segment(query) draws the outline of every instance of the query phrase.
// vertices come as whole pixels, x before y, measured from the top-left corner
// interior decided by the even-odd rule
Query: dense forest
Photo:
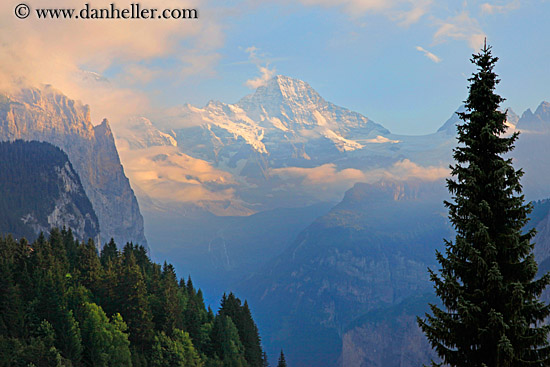
[[[173,265],[165,263],[161,265],[151,262],[144,247],[128,243],[120,252],[113,240],[105,246],[99,255],[93,241],[81,243],[75,239],[71,230],[52,229],[48,238],[42,234],[31,244],[24,239],[15,240],[10,236],[0,238],[0,367],[32,366],[36,367],[87,366],[139,367],[204,366],[256,367],[268,365],[266,354],[262,350],[259,333],[246,301],[242,304],[233,294],[223,295],[217,314],[205,306],[201,290],[194,287],[191,279],[178,281]]]
[[[74,170],[67,156],[61,149],[45,142],[17,140],[13,142],[0,142],[0,233],[10,233],[17,238],[23,237],[33,240],[37,238],[41,228],[47,232],[51,227],[62,225],[50,223],[57,221],[73,228],[75,236],[82,239],[93,238],[99,235],[99,223],[91,203],[82,186],[80,179]]]

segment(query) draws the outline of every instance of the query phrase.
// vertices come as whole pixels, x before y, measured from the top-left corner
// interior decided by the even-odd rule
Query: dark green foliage
[[[55,339],[55,333],[52,326],[49,322],[44,320],[32,333],[30,337],[26,339],[7,338],[4,336],[0,336],[0,366],[4,367],[26,367],[30,366],[41,367],[69,367],[73,364],[63,357],[54,345]]]
[[[14,142],[0,142],[0,233],[10,233],[17,238],[35,239],[38,235],[37,228],[48,228],[48,215],[54,210],[56,202],[65,188],[64,178],[60,174],[61,169],[68,167],[67,170],[74,173],[76,184],[81,189],[70,193],[70,198],[74,205],[69,209],[75,217],[90,216],[86,220],[84,232],[87,237],[96,237],[99,232],[99,225],[96,215],[88,198],[85,194],[77,174],[73,170],[66,154],[58,148],[48,143],[34,141],[28,142],[19,140]]]
[[[458,146],[454,151],[455,166],[450,168],[455,179],[446,181],[454,202],[445,202],[449,210],[449,217],[456,230],[455,242],[446,241],[446,254],[436,253],[441,269],[439,274],[429,270],[437,295],[442,301],[444,309],[431,305],[432,315],[426,315],[426,320],[417,320],[431,344],[446,365],[476,367],[498,367],[543,366],[548,364],[550,350],[547,340],[549,326],[541,326],[542,321],[550,315],[550,308],[537,299],[550,281],[550,275],[546,274],[536,281],[537,265],[532,254],[534,230],[523,231],[531,206],[524,203],[520,182],[523,172],[512,167],[512,159],[501,157],[512,150],[518,135],[504,136],[506,115],[498,110],[503,98],[494,93],[498,79],[493,70],[497,59],[491,55],[490,47],[485,46],[480,54],[474,55],[472,61],[479,69],[470,79],[469,95],[466,101],[466,112],[458,114],[465,124],[458,126]]]
[[[211,335],[212,350],[215,357],[223,362],[223,366],[232,367],[241,367],[248,366],[244,353],[244,348],[240,340],[237,328],[230,317],[225,315],[220,314],[215,319],[212,330]]]
[[[205,307],[201,289],[195,290],[191,280],[178,282],[172,265],[165,263],[162,267],[149,259],[143,247],[128,243],[120,253],[113,241],[105,245],[100,256],[93,241],[79,244],[73,237],[71,230],[53,229],[48,239],[41,234],[31,245],[25,240],[16,241],[12,237],[0,238],[0,367],[26,367],[30,366],[77,367],[83,366],[122,367],[183,366],[187,367],[224,366],[246,367],[255,365],[247,363],[247,348],[241,341],[240,332],[225,309],[218,316]],[[246,303],[240,307],[240,301],[231,295],[231,304],[236,305],[231,311],[245,328],[257,332]]]
[[[249,307],[247,302],[245,301],[244,305],[241,305],[241,301],[230,292],[229,296],[223,296],[219,314],[229,316],[233,321],[238,331],[240,340],[245,349],[245,358],[250,366],[258,367],[262,367],[262,353],[261,342],[258,329],[252,318]]]
[[[155,337],[152,349],[152,367],[159,367],[172,366],[177,367],[196,367],[203,366],[203,362],[193,346],[193,345],[188,333],[178,329],[174,329],[172,338],[169,337],[163,332],[158,333]]]
[[[110,323],[106,315],[100,307],[93,303],[84,303],[80,308],[80,324],[84,348],[84,359],[89,366],[126,366],[130,365],[130,356],[128,336],[124,333],[127,329],[126,325],[122,320],[120,314],[115,315],[113,323]]]
[[[165,262],[163,268],[160,283],[160,298],[159,321],[167,335],[171,335],[175,329],[184,329],[184,324],[183,315],[180,311],[184,309],[186,297],[183,291],[179,289],[176,274],[173,266]]]
[[[100,259],[101,263],[105,268],[110,260],[111,261],[112,261],[116,259],[120,256],[118,249],[115,242],[113,238],[111,238],[111,239],[103,248],[101,252]]]
[[[153,337],[153,331],[152,314],[150,309],[145,281],[141,269],[137,264],[133,253],[129,253],[127,261],[123,261],[120,277],[116,293],[118,297],[116,302],[119,308],[121,315],[128,325],[131,331],[130,336],[130,340],[135,347],[143,354],[150,345]]]
[[[82,285],[89,289],[94,293],[98,291],[100,287],[101,279],[103,275],[103,270],[98,255],[97,249],[93,241],[89,240],[86,244],[82,244],[78,247],[77,254],[77,263],[75,272],[78,276]]]
[[[287,367],[287,365],[283,351],[284,350],[281,350],[280,355],[278,361],[277,367]]]

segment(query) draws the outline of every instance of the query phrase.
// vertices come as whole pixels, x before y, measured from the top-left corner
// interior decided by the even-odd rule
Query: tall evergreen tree
[[[95,292],[100,288],[101,284],[100,285],[103,269],[98,256],[98,252],[93,240],[90,239],[86,244],[81,244],[78,249],[77,266],[76,264],[78,275],[82,284],[93,292]]]
[[[543,366],[550,359],[550,349],[547,342],[548,326],[541,326],[542,320],[550,315],[550,308],[537,299],[550,281],[549,273],[536,280],[537,265],[532,254],[534,230],[522,233],[532,206],[524,204],[520,181],[523,171],[513,169],[512,159],[501,157],[513,149],[518,133],[506,137],[506,114],[499,111],[499,105],[504,99],[493,92],[499,81],[493,69],[498,58],[492,56],[490,47],[485,45],[479,54],[473,55],[472,61],[477,67],[477,72],[470,78],[469,95],[465,102],[466,112],[458,114],[465,123],[458,127],[458,147],[453,150],[457,164],[451,167],[454,178],[446,181],[454,202],[444,202],[449,210],[449,218],[456,231],[455,242],[447,241],[445,255],[437,251],[437,259],[441,266],[440,273],[429,270],[438,297],[443,301],[444,309],[431,305],[432,315],[426,314],[426,320],[417,319],[432,346],[445,364],[450,366],[495,367]]]
[[[229,316],[233,321],[238,330],[240,339],[245,349],[245,357],[249,365],[253,367],[262,367],[262,353],[261,342],[258,329],[252,317],[247,301],[241,307],[241,301],[231,292],[227,297],[224,293],[219,314]]]
[[[132,252],[130,253],[128,260],[121,268],[120,280],[117,291],[119,298],[117,302],[120,308],[120,312],[129,329],[130,336],[129,338],[132,345],[136,347],[141,354],[150,346],[153,336],[153,330],[152,315],[150,309],[146,287],[140,267],[136,264],[136,260]]]
[[[244,348],[239,338],[238,331],[230,317],[225,315],[218,315],[215,319],[211,333],[212,352],[222,361],[224,367],[247,367],[248,365],[245,359],[244,352]]]
[[[173,330],[177,328],[181,330],[184,326],[183,315],[184,308],[183,299],[180,295],[181,290],[179,289],[176,275],[174,267],[172,265],[165,262],[163,268],[161,283],[161,305],[160,316],[162,330],[166,332],[167,335],[172,335]]]
[[[287,367],[287,365],[283,350],[281,349],[280,355],[278,361],[277,367]]]
[[[109,260],[111,260],[111,261],[119,256],[119,252],[113,238],[111,238],[111,240],[102,248],[100,256],[101,264],[105,267]]]

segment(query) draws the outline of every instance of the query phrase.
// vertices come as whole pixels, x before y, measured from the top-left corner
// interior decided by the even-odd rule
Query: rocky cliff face
[[[88,198],[85,193],[80,180],[64,152],[50,144],[46,143],[17,141],[13,143],[7,142],[0,142],[0,167],[2,174],[0,181],[0,233],[4,234],[11,233],[15,238],[25,237],[31,241],[41,232],[47,233],[54,227],[70,227],[77,238],[83,241],[91,238],[97,241],[99,237],[99,222]]]
[[[272,338],[263,340],[270,345],[283,345],[289,362],[296,365],[335,366],[343,351],[341,345],[354,351],[353,343],[360,343],[364,351],[380,348],[388,348],[392,340],[383,335],[369,340],[370,345],[360,342],[363,324],[359,324],[355,334],[348,335],[349,340],[343,339],[356,319],[371,311],[395,306],[413,295],[429,291],[432,287],[426,270],[426,266],[435,266],[434,250],[443,246],[442,238],[451,236],[442,201],[445,196],[443,183],[402,183],[358,184],[347,192],[343,201],[302,232],[291,246],[271,264],[264,267],[260,274],[245,283],[254,295],[248,298],[258,311],[261,329]],[[387,367],[394,364],[396,355],[386,360],[369,366]],[[402,328],[411,323],[404,319]],[[409,319],[414,319],[414,314],[408,314]],[[345,358],[349,358],[354,352],[349,352]]]
[[[118,244],[122,245],[129,241],[147,246],[143,226],[143,220],[133,191],[125,174],[118,155],[111,130],[106,120],[96,127],[92,125],[88,106],[72,100],[50,87],[47,86],[41,89],[25,89],[16,94],[0,96],[0,140],[12,140],[17,139],[45,141],[59,147],[65,151],[77,173],[98,217],[101,233],[101,242],[107,242],[112,236]]]
[[[426,337],[417,325],[416,316],[421,316],[428,311],[428,303],[439,303],[435,296],[430,294],[421,294],[410,297],[398,305],[380,309],[369,313],[358,319],[344,334],[342,338],[342,352],[339,365],[345,367],[349,366],[360,367],[414,367],[425,365],[431,360],[438,361],[436,354],[432,349]]]

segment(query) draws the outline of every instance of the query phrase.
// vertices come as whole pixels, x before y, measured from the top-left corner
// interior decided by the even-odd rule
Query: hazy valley
[[[107,121],[93,127],[88,108],[48,86],[3,96],[0,112],[0,138],[12,141],[16,139],[47,141],[64,150],[81,182],[80,196],[84,191],[94,211],[79,210],[87,220],[66,221],[42,220],[32,228],[66,225],[86,229],[74,230],[80,237],[99,237],[103,245],[113,236],[118,244],[132,241],[149,247],[154,260],[171,259],[181,276],[189,274],[203,288],[206,304],[217,305],[220,293],[235,291],[240,298],[248,300],[268,354],[275,357],[282,346],[291,366],[416,366],[434,356],[414,320],[434,299],[426,268],[436,267],[434,251],[443,249],[443,239],[454,236],[442,201],[448,197],[444,179],[448,176],[458,119],[454,114],[434,133],[423,136],[396,135],[366,117],[326,101],[305,82],[279,75],[233,105],[212,101],[202,108],[184,105],[163,116],[136,116],[110,125]],[[545,160],[550,127],[550,105],[544,101],[534,113],[529,110],[519,116],[508,109],[509,132],[522,131],[513,155],[515,164],[525,169],[524,191],[530,201],[550,197],[547,185],[550,173]],[[547,201],[536,202],[532,224],[538,228],[536,255],[542,269],[550,268],[549,208]]]

